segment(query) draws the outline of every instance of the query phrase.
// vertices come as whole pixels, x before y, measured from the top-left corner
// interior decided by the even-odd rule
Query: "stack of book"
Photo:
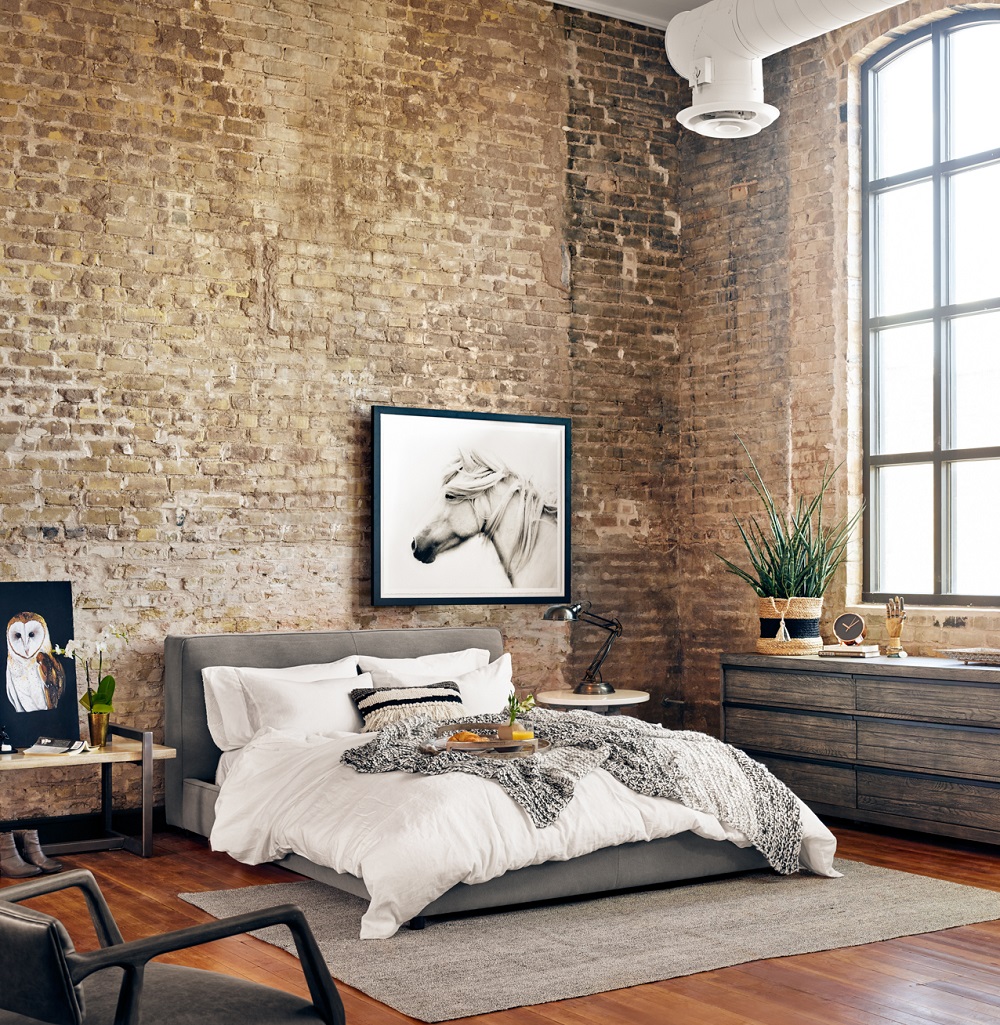
[[[880,655],[880,647],[876,644],[849,645],[843,644],[823,645],[819,656],[836,657],[853,657],[857,658],[874,657]]]

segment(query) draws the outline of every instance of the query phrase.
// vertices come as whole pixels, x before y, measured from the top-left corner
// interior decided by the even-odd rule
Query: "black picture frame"
[[[374,605],[553,604],[570,601],[571,456],[571,421],[567,418],[484,413],[402,407],[373,406],[373,444],[372,600]]]
[[[76,666],[73,659],[52,655],[52,647],[64,647],[74,636],[72,587],[69,581],[40,582],[0,582],[0,619],[4,626],[4,686],[0,688],[0,721],[15,748],[29,747],[41,736],[78,740],[81,736],[77,690]],[[58,668],[62,669],[62,681],[55,707],[27,708],[34,695],[44,705],[44,689],[29,691],[22,705],[24,670],[29,669],[46,675],[50,682],[58,679]],[[29,614],[47,629],[49,639],[35,652],[34,642],[30,642],[31,656],[25,659],[12,644],[12,629],[24,622],[24,614]]]

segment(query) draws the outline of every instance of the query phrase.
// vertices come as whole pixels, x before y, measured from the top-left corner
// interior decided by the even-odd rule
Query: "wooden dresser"
[[[819,814],[1000,844],[1000,668],[972,665],[946,659],[915,657],[905,659],[798,657],[735,654],[722,656],[723,739],[763,762]]]

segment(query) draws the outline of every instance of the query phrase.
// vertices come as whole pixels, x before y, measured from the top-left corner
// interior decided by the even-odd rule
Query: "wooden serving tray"
[[[953,648],[939,649],[938,654],[944,657],[957,659],[967,664],[980,664],[996,666],[1000,665],[1000,649],[985,647],[974,647],[970,648]]]
[[[472,722],[456,726],[452,724],[439,727],[436,731],[437,740],[420,748],[427,753],[439,753],[444,750],[464,751],[475,753],[515,754],[520,753],[534,753],[552,746],[549,741],[536,738],[512,741],[503,740],[495,736],[476,741],[452,741],[445,738],[462,730],[480,733],[496,733],[499,723]]]

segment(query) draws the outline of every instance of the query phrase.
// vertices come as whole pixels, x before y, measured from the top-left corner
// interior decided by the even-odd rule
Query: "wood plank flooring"
[[[684,1025],[994,1025],[1000,1021],[1000,921],[864,946],[765,961],[604,994],[460,1019],[462,1025]],[[177,892],[229,888],[298,878],[277,867],[246,867],[209,850],[205,841],[174,833],[157,834],[154,858],[145,860],[118,851],[64,857],[68,866],[89,868],[97,877],[127,940],[209,919],[207,915],[176,898]],[[1000,848],[836,827],[842,857],[1000,891]],[[239,975],[305,995],[305,988],[296,958],[250,937],[231,938],[164,959]],[[79,950],[97,945],[81,898],[61,893],[33,903],[66,921]],[[350,1025],[401,1025],[415,1021],[342,984],[340,988]],[[669,943],[669,923],[665,923],[664,940]]]

